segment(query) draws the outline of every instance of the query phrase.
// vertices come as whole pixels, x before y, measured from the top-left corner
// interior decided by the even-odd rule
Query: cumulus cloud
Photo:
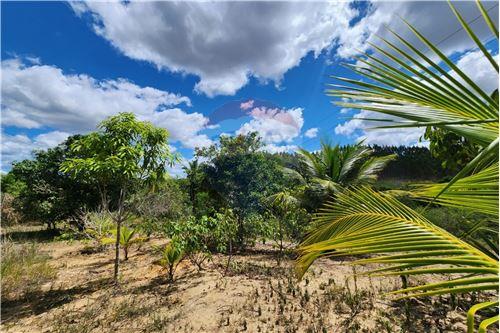
[[[179,142],[186,147],[204,146],[211,143],[207,136],[199,133],[207,127],[209,120],[200,113],[188,113],[177,107],[181,104],[191,106],[190,98],[149,87],[141,87],[125,79],[107,80],[98,80],[83,74],[76,75],[66,74],[59,68],[53,66],[32,64],[26,66],[19,58],[2,61],[2,125],[28,129],[39,128],[55,128],[67,132],[84,132],[95,129],[96,124],[110,115],[126,111],[136,113],[140,119],[149,121],[170,131],[172,141]]]
[[[260,107],[251,110],[249,114],[252,118],[249,122],[243,124],[236,132],[236,134],[246,134],[252,132],[258,132],[265,143],[271,143],[290,142],[299,135],[304,122],[302,112],[303,112],[302,108],[283,109]]]
[[[468,36],[451,10],[447,2],[443,1],[374,1],[367,4],[367,13],[354,25],[345,31],[338,43],[337,56],[344,58],[352,57],[360,51],[365,51],[371,48],[368,42],[380,44],[380,39],[376,36],[381,36],[395,42],[396,40],[385,27],[386,25],[418,47],[422,46],[418,39],[398,17],[402,17],[413,25],[432,42],[438,45],[441,50],[448,55],[457,52],[464,52],[476,45]],[[490,30],[482,19],[476,20],[477,17],[481,15],[475,3],[471,1],[457,1],[453,4],[460,12],[466,21],[471,22],[471,27],[480,39],[484,40],[492,37]],[[498,4],[494,2],[485,2],[484,5],[488,10],[494,22],[498,22]]]
[[[463,54],[456,64],[463,72],[467,75],[481,88],[489,94],[491,94],[494,90],[498,88],[498,82],[499,78],[497,73],[493,69],[491,64],[480,50],[474,50]],[[452,76],[466,84],[457,74],[453,72]],[[494,58],[498,63],[498,54]]]
[[[278,86],[285,72],[299,64],[301,59],[311,51],[316,55],[331,47],[334,40],[342,38],[342,34],[349,28],[349,22],[357,15],[357,11],[346,2],[331,3],[327,2],[255,2],[133,2],[99,3],[101,2],[71,3],[76,13],[81,16],[90,18],[95,32],[107,40],[117,49],[130,58],[150,62],[159,68],[175,72],[196,74],[200,79],[194,89],[209,96],[221,94],[231,95],[248,83],[250,76],[262,81],[274,81]]]
[[[403,17],[413,24],[432,41],[436,43],[448,54],[465,51],[473,45],[460,26],[446,2],[400,1],[374,1],[361,6],[346,2],[168,2],[70,2],[78,16],[90,18],[94,31],[107,40],[123,54],[133,59],[150,62],[160,69],[197,75],[200,79],[194,89],[209,96],[221,94],[231,95],[248,83],[250,76],[264,82],[273,81],[278,85],[287,71],[299,64],[301,59],[311,51],[316,55],[326,50],[335,49],[336,57],[349,58],[361,51],[366,51],[370,46],[367,42],[377,42],[375,35],[391,37],[383,25],[388,25],[415,43],[417,39],[397,16]],[[472,1],[455,2],[455,5],[467,20],[471,21],[480,14]],[[481,39],[489,37],[488,27],[480,20],[476,20],[471,25]],[[490,10],[493,20],[498,22],[498,10]],[[488,9],[496,4],[485,3]]]
[[[4,170],[8,169],[13,162],[22,160],[30,157],[33,150],[51,148],[56,146],[65,140],[70,134],[70,133],[59,131],[52,131],[47,133],[39,134],[32,139],[25,135],[24,134],[10,135],[3,133],[1,139],[2,143],[0,147],[1,159],[1,169]]]
[[[379,122],[375,123],[362,119],[365,118],[375,118],[392,120],[396,118],[379,114],[381,113],[371,112],[373,111],[362,110],[350,120],[335,127],[335,134],[342,135],[352,138],[358,141],[364,140],[365,144],[393,145],[397,146],[402,145],[412,146],[421,144],[420,140],[425,130],[424,128],[381,129],[372,129],[373,127],[378,126],[389,125],[389,122]]]
[[[307,130],[304,134],[305,137],[309,138],[313,138],[317,136],[318,132],[318,128],[311,128]]]
[[[294,145],[280,145],[272,144],[268,144],[264,146],[263,146],[261,150],[264,151],[271,153],[271,154],[278,153],[292,152],[297,150],[298,148],[298,146]]]

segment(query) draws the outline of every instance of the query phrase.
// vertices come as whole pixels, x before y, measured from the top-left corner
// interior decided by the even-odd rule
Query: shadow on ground
[[[94,280],[84,285],[66,289],[50,290],[46,292],[39,291],[27,294],[22,299],[10,300],[2,300],[1,305],[1,322],[4,324],[11,322],[33,315],[37,315],[61,306],[72,301],[77,298],[87,295],[104,288],[112,286],[112,280],[109,278],[104,278],[102,279]]]
[[[52,241],[56,237],[60,235],[60,231],[56,229],[45,229],[41,230],[17,231],[12,231],[0,234],[1,241],[9,240],[15,242],[45,242]]]

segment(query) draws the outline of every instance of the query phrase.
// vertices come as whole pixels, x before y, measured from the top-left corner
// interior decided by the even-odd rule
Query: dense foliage
[[[457,171],[447,167],[442,161],[440,156],[433,156],[428,147],[406,146],[385,146],[373,145],[372,147],[374,156],[385,156],[390,154],[394,154],[398,157],[388,163],[386,167],[380,173],[380,179],[395,179],[418,180],[439,180],[454,175]]]
[[[206,160],[202,167],[204,185],[213,198],[218,198],[216,205],[216,210],[227,207],[232,209],[238,220],[238,246],[243,247],[250,230],[250,223],[252,214],[263,212],[264,208],[262,199],[275,193],[282,188],[284,181],[278,161],[274,156],[261,151],[262,143],[255,132],[248,135],[239,135],[234,137],[222,136],[218,145],[214,145],[197,151],[197,156]]]
[[[13,204],[22,214],[22,218],[26,221],[38,221],[46,223],[53,228],[56,221],[71,218],[81,209],[95,209],[99,202],[99,196],[94,186],[81,177],[72,177],[63,174],[60,170],[61,164],[68,158],[74,156],[68,147],[80,136],[72,136],[59,146],[44,151],[40,150],[34,152],[34,159],[14,163],[11,171],[2,180],[2,190],[16,196]],[[112,180],[110,180],[108,186],[113,190]]]

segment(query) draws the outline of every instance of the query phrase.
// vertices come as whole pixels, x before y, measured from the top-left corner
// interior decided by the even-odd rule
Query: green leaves
[[[447,187],[447,183],[442,184],[416,185],[412,193],[417,199],[430,202],[445,206],[457,207],[483,213],[497,217],[499,204],[498,181],[499,167],[497,162],[495,164],[467,177],[459,179],[451,185],[443,193],[443,189]]]
[[[432,125],[453,132],[485,147],[498,137],[498,102],[469,78],[433,44],[422,35],[411,25],[407,23],[408,27],[429,49],[431,56],[419,49],[395,32],[390,31],[400,44],[395,44],[381,37],[382,42],[388,49],[373,45],[380,55],[365,54],[365,58],[359,58],[360,65],[349,65],[347,66],[368,80],[360,81],[339,77],[337,79],[350,85],[332,85],[335,89],[327,90],[328,94],[348,101],[337,104],[347,107],[369,110],[409,120],[409,122],[402,121],[390,127],[411,127]],[[465,21],[461,21],[466,31],[472,31]],[[493,60],[492,71],[498,68]],[[438,63],[433,61],[433,57],[439,59]]]
[[[389,195],[378,193],[366,187],[347,190],[337,196],[334,202],[328,203],[316,218],[317,227],[300,246],[299,251],[300,255],[297,264],[299,275],[303,274],[315,259],[323,256],[330,257],[367,254],[376,255],[370,258],[358,260],[353,264],[377,263],[387,265],[382,269],[372,271],[367,274],[388,275],[444,274],[458,274],[450,281],[428,284],[396,291],[397,294],[406,293],[405,297],[438,295],[449,293],[461,293],[480,290],[498,290],[498,261],[485,254],[461,239],[436,226],[419,214],[401,203]]]
[[[333,145],[323,142],[321,146],[321,150],[317,153],[312,153],[300,148],[299,153],[302,163],[306,165],[307,174],[303,175],[308,179],[311,179],[331,193],[335,190],[342,186],[370,184],[376,181],[378,174],[389,162],[395,158],[395,155],[380,157],[371,157],[373,150],[360,144],[343,146]]]
[[[168,132],[164,129],[154,127],[151,123],[138,121],[133,113],[121,113],[104,120],[99,126],[99,131],[83,136],[71,145],[71,149],[76,157],[67,159],[61,166],[60,171],[74,176],[81,175],[102,183],[104,179],[113,179],[125,183],[133,179],[142,179],[147,183],[151,180],[162,180],[166,165],[172,164],[173,156],[169,150],[168,141]]]
[[[373,111],[391,116],[390,124],[380,128],[393,128],[431,126],[457,135],[478,146],[479,152],[449,183],[417,186],[411,193],[418,199],[434,204],[457,207],[488,214],[498,221],[498,126],[499,118],[498,91],[492,93],[483,90],[450,59],[414,27],[406,21],[410,31],[426,46],[427,50],[421,50],[397,33],[389,29],[398,44],[380,37],[383,47],[372,44],[375,54],[365,54],[356,65],[346,65],[366,80],[358,80],[336,77],[343,83],[326,92],[332,96],[342,98],[341,106]],[[365,187],[343,191],[319,213],[316,219],[317,226],[300,247],[297,268],[301,276],[318,257],[365,254],[372,257],[353,262],[357,264],[377,263],[385,266],[368,274],[382,275],[451,274],[451,280],[423,284],[393,292],[405,298],[411,297],[498,290],[498,255],[490,250],[497,247],[491,240],[498,237],[483,237],[483,242],[473,242],[476,247],[438,227],[388,194],[381,194]],[[498,75],[498,64],[467,23],[450,2],[450,6],[465,30],[490,63],[492,72]],[[475,305],[468,313],[468,332],[474,332],[474,313],[480,309],[499,306],[496,301]],[[498,40],[498,30],[479,1],[478,7],[489,28]],[[496,316],[479,323],[479,332],[485,332],[487,327],[499,320]],[[482,228],[483,233],[489,231],[478,224],[473,231]]]

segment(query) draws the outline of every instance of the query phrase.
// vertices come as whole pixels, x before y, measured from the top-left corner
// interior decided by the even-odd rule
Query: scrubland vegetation
[[[392,44],[394,63],[370,54],[353,69],[370,82],[339,79],[350,85],[327,92],[349,107],[371,110],[404,119],[393,126],[428,127],[425,136],[431,148],[368,146],[362,143],[342,146],[323,141],[320,151],[300,150],[292,154],[271,154],[264,151],[258,134],[222,136],[216,145],[197,150],[182,179],[168,177],[167,168],[180,160],[169,148],[167,131],[136,119],[133,113],[121,113],[104,120],[95,132],[71,137],[55,148],[34,153],[33,159],[16,162],[10,172],[2,177],[2,330],[8,332],[448,332],[498,331],[498,177],[498,90],[492,94],[482,91],[420,34],[415,33],[445,65],[440,66],[421,54],[419,60]],[[484,19],[498,38],[498,33],[483,10]],[[401,40],[413,53],[418,53],[408,42]],[[447,73],[452,69],[462,82]],[[488,59],[492,56],[479,44]]]

